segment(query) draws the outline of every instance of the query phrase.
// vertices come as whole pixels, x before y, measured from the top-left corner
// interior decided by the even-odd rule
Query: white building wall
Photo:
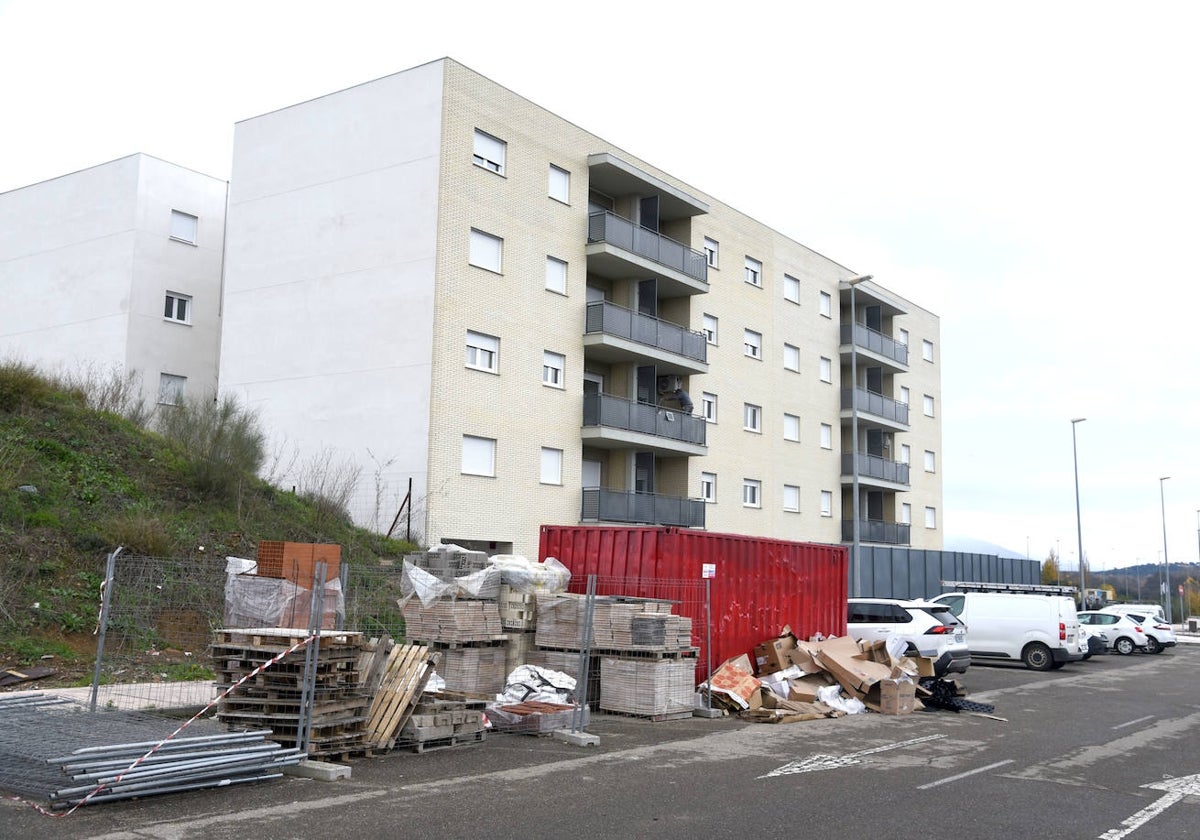
[[[0,299],[0,356],[25,360],[50,371],[105,374],[114,369],[137,371],[142,376],[144,397],[153,405],[158,396],[158,373],[167,370],[211,390],[215,384],[219,338],[220,264],[224,223],[225,182],[137,153],[115,161],[0,195]],[[190,326],[166,323],[162,314],[166,289],[193,296],[196,305]],[[198,216],[199,245],[187,245],[169,240],[172,208]]]
[[[283,486],[313,487],[316,464],[354,464],[363,470],[350,510],[360,523],[387,529],[412,477],[414,498],[424,499],[429,441],[430,381],[442,86],[442,65],[435,63],[241,122],[236,127],[229,213],[221,389],[241,396],[259,415],[272,441],[297,455],[293,468],[276,477]],[[420,535],[425,526],[419,514],[413,521]]]

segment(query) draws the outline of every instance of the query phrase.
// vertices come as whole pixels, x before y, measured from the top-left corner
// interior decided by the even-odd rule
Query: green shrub
[[[14,360],[0,361],[0,411],[12,412],[24,404],[37,404],[46,399],[54,390],[52,384],[38,372],[34,366]]]
[[[145,510],[135,508],[111,519],[104,525],[103,532],[105,543],[112,546],[123,546],[128,553],[153,557],[171,557],[177,547],[167,526],[160,518]]]
[[[265,436],[259,427],[255,413],[238,405],[236,398],[226,395],[223,399],[191,399],[178,406],[162,407],[156,422],[158,431],[179,446],[191,460],[189,469],[192,480],[200,491],[224,498],[233,498],[242,482],[257,473],[265,458]]]

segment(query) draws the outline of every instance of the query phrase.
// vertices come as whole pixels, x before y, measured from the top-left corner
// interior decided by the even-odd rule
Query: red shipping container
[[[597,594],[671,599],[679,602],[674,612],[693,618],[693,644],[702,648],[706,640],[703,571],[706,563],[716,566],[710,583],[712,666],[714,670],[728,658],[749,653],[764,640],[776,638],[786,624],[802,640],[818,633],[828,636],[845,634],[848,563],[848,551],[844,546],[779,540],[668,527],[541,526],[539,558],[555,557],[572,572],[571,592],[585,592],[587,576],[597,575]],[[697,667],[698,680],[706,678],[706,663],[702,658]]]

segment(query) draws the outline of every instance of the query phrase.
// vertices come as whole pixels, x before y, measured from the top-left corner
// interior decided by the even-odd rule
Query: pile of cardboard
[[[933,675],[933,661],[922,657],[892,657],[884,642],[860,643],[848,637],[809,641],[797,640],[786,627],[780,636],[757,645],[753,654],[757,673],[746,655],[727,660],[700,689],[711,697],[712,706],[738,714],[747,719],[765,722],[788,722],[840,716],[857,701],[871,711],[894,715],[907,714],[921,707],[919,678]]]

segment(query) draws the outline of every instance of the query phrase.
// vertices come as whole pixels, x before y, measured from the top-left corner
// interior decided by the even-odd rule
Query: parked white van
[[[1066,662],[1080,660],[1083,656],[1078,640],[1080,626],[1074,602],[1070,597],[1032,594],[977,592],[956,592],[943,594],[929,600],[944,604],[967,625],[967,638],[972,661],[977,663],[1010,660],[1023,662],[1027,668],[1043,671],[1062,667]]]

